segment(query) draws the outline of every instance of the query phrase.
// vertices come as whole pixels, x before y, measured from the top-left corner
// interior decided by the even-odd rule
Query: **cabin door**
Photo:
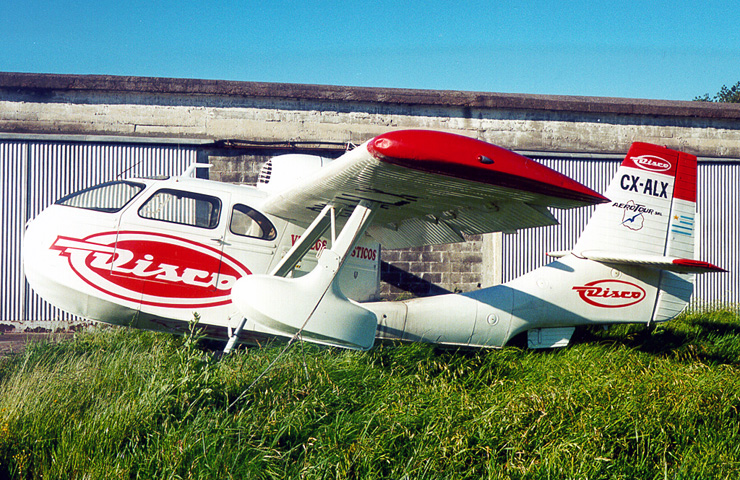
[[[186,320],[192,319],[194,313],[230,303],[230,289],[237,278],[246,273],[234,265],[224,266],[222,260],[224,237],[228,218],[225,210],[229,204],[229,195],[218,191],[193,191],[162,188],[154,191],[146,199],[123,212],[119,226],[112,272],[125,291],[135,291],[141,310],[155,315]]]

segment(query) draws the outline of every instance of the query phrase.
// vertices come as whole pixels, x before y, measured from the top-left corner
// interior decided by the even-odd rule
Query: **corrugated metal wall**
[[[740,161],[735,162],[700,162],[698,172],[698,195],[697,199],[700,225],[699,232],[699,258],[729,270],[729,273],[703,275],[698,276],[694,298],[698,302],[740,304],[740,237]]]
[[[197,150],[191,146],[123,144],[39,142],[18,142],[6,141],[0,143],[0,197],[2,201],[2,234],[0,238],[0,250],[3,262],[0,280],[0,288],[3,300],[0,306],[0,321],[72,321],[71,316],[53,307],[34,294],[23,279],[21,257],[22,239],[25,223],[60,197],[84,188],[118,178],[179,174],[197,158]]]
[[[693,299],[699,303],[740,303],[740,206],[740,161],[704,162],[700,160],[697,201],[701,225],[699,258],[728,269],[730,273],[699,275]],[[568,211],[552,210],[561,224],[553,227],[543,227],[521,231],[515,235],[503,235],[503,282],[508,281],[552,261],[545,253],[549,251],[568,250],[572,248],[591,215],[593,207]],[[604,192],[622,161],[592,158],[561,158],[531,157],[538,161],[582,183],[599,192]]]
[[[2,222],[0,236],[0,256],[2,263],[0,270],[0,290],[2,297],[2,304],[0,304],[0,320],[21,319],[26,288],[26,283],[23,276],[20,258],[20,250],[24,229],[27,206],[26,197],[27,189],[23,180],[26,176],[27,160],[28,149],[26,144],[18,142],[0,142],[0,194]]]
[[[503,235],[503,264],[502,280],[506,282],[553,261],[545,254],[550,251],[565,250],[572,248],[591,215],[594,207],[567,210],[550,209],[561,225],[519,231],[516,235]],[[539,162],[580,182],[598,192],[603,192],[616,171],[621,162],[616,160],[606,160],[567,158],[551,158],[531,157]]]

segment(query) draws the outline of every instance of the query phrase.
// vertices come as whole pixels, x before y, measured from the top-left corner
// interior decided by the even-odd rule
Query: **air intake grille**
[[[268,160],[262,167],[258,179],[258,185],[265,185],[269,183],[271,177],[272,169],[272,161]]]

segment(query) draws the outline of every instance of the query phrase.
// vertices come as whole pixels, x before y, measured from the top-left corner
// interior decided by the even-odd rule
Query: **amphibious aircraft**
[[[196,164],[180,177],[131,179],[104,183],[61,198],[28,224],[24,242],[24,263],[27,280],[38,294],[61,309],[92,320],[147,329],[183,332],[196,311],[207,336],[228,339],[226,352],[238,342],[255,343],[278,336],[355,349],[370,349],[377,338],[473,347],[500,347],[524,331],[532,348],[566,346],[576,325],[664,322],[680,313],[692,296],[694,274],[724,270],[694,258],[697,162],[694,156],[656,145],[633,143],[604,196],[524,156],[472,138],[437,131],[411,130],[384,133],[332,160],[316,156],[291,154],[274,157],[263,167],[257,186],[242,186],[192,178]],[[397,248],[462,241],[469,235],[557,224],[549,208],[566,209],[597,205],[585,230],[570,251],[553,253],[554,262],[507,283],[475,291],[392,302],[378,301],[380,248]]]

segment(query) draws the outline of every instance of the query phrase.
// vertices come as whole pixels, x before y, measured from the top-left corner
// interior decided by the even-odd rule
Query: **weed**
[[[439,350],[427,345],[382,345],[363,353],[307,345],[287,351],[259,382],[247,389],[283,350],[282,346],[239,350],[219,360],[200,349],[196,320],[184,338],[126,329],[102,329],[77,335],[68,342],[31,345],[24,353],[3,361],[0,380],[0,478],[615,478],[736,478],[740,472],[740,318],[734,310],[693,313],[649,330],[633,327],[585,332],[572,347],[547,353],[508,347],[501,350],[461,351]]]

